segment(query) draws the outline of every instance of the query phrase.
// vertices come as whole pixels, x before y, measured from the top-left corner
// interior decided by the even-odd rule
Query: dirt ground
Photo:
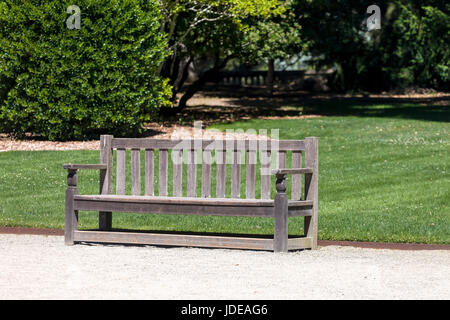
[[[278,254],[257,251],[195,248],[83,244],[65,246],[62,236],[22,235],[0,234],[0,299],[200,299],[425,299],[450,299],[450,250],[420,251],[374,249],[334,246],[323,247],[314,251],[309,250]]]

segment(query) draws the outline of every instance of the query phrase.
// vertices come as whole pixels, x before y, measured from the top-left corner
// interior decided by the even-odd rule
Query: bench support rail
[[[270,251],[274,250],[274,243],[272,239],[268,238],[259,238],[223,236],[196,235],[176,234],[150,233],[137,232],[103,231],[80,231],[76,230],[74,233],[74,242],[119,243],[149,245],[184,246],[218,248],[249,249],[256,250],[265,250]],[[311,238],[300,237],[296,238],[291,238],[287,240],[287,248],[290,250],[295,250],[311,248]]]

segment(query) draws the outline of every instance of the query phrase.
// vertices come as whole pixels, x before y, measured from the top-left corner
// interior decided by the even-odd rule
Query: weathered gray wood
[[[76,231],[74,234],[75,240],[79,242],[94,242],[117,243],[143,244],[152,245],[179,246],[211,247],[220,248],[252,249],[255,250],[273,250],[273,239],[239,237],[219,236],[193,235],[168,234],[150,233],[113,232],[83,231]],[[294,243],[291,245],[296,248],[300,244]]]
[[[289,207],[288,210],[288,217],[305,217],[312,216],[313,212],[312,210],[312,206],[309,207],[311,208],[299,207],[292,207],[294,208]]]
[[[66,244],[72,244],[77,241],[91,241],[137,243],[177,245],[212,246],[222,247],[263,248],[280,252],[296,249],[317,248],[317,213],[318,207],[317,192],[318,161],[317,138],[308,138],[304,141],[262,141],[247,140],[226,142],[219,140],[191,140],[183,141],[148,139],[116,139],[111,136],[103,136],[101,140],[101,157],[99,165],[78,165],[68,164],[63,166],[73,173],[68,179],[69,188],[66,192]],[[161,235],[140,238],[141,234],[127,234],[104,232],[112,225],[105,222],[102,232],[77,231],[78,222],[77,215],[78,210],[98,211],[107,215],[114,211],[159,214],[188,214],[221,216],[270,217],[274,218],[274,239],[234,240],[210,239],[200,240],[195,237],[185,241],[185,234],[172,238]],[[78,195],[76,189],[76,169],[99,169],[103,173],[100,177],[101,195]],[[288,217],[305,216],[305,238],[288,239]],[[112,166],[112,148],[117,148],[117,169],[116,188],[118,195],[112,195],[105,182],[112,181],[108,171]],[[195,153],[198,149],[202,151],[202,198],[196,198],[196,172]],[[125,180],[126,148],[131,149],[131,165],[132,195],[125,196]],[[226,150],[231,150],[232,158],[231,199],[225,199],[226,181]],[[261,151],[261,172],[267,171],[265,175],[261,175],[261,199],[255,199],[256,163],[258,150]],[[154,148],[161,148],[159,154],[159,196],[154,196]],[[241,151],[246,153],[246,188],[245,199],[240,199],[241,173]],[[216,197],[211,199],[211,168],[213,149],[217,160]],[[188,158],[187,193],[188,197],[183,197],[182,186],[183,150],[186,150]],[[141,196],[140,175],[140,147],[145,149],[145,196]],[[173,171],[173,197],[168,197],[168,180],[169,149],[172,149]],[[270,200],[270,173],[277,174],[277,193],[274,200]],[[293,174],[292,197],[295,201],[287,199],[285,174]],[[270,171],[271,147],[278,152],[278,169]],[[301,174],[305,174],[305,190],[306,200],[301,200]],[[286,155],[287,150],[292,150],[292,168],[286,168]],[[302,164],[301,150],[305,150],[305,168],[301,168]]]
[[[131,189],[132,195],[140,195],[141,193],[141,187],[140,156],[140,149],[132,149],[131,152]]]
[[[182,180],[183,158],[183,151],[181,150],[174,150],[172,151],[173,171],[173,196],[178,197],[182,196]]]
[[[289,208],[294,207],[306,207],[304,206],[312,207],[314,202],[311,200],[289,200],[288,203]]]
[[[274,203],[272,199],[246,199],[224,198],[210,198],[188,197],[156,196],[144,196],[122,195],[76,195],[75,200],[97,201],[114,202],[126,202],[149,203],[164,204],[162,203],[181,204],[193,204],[209,206],[232,206],[236,205],[245,206],[258,206],[273,207]],[[292,206],[310,206],[313,202],[308,200],[309,201],[292,201]]]
[[[127,201],[117,199],[113,201],[106,199],[93,200],[82,197],[75,200],[75,210],[86,210],[124,212],[146,213],[155,214],[184,214],[195,215],[218,216],[231,216],[254,217],[273,217],[273,201],[267,206],[254,204],[248,205],[239,203],[217,204],[194,203],[187,201],[182,198],[178,198],[180,202],[168,201],[135,201],[131,200]],[[195,199],[203,199],[201,198],[192,198]]]
[[[126,150],[124,149],[117,149],[116,152],[116,194],[120,195],[124,195],[126,192]]]
[[[241,151],[232,151],[232,163],[231,184],[231,197],[234,198],[240,198],[241,176]]]
[[[286,180],[284,174],[278,174],[276,184],[277,193],[274,200],[274,252],[288,252],[288,198],[286,192]]]
[[[202,155],[202,192],[201,196],[205,198],[207,198],[211,196],[211,167],[212,159],[211,150],[203,150]]]
[[[160,149],[159,152],[159,196],[167,196],[168,194],[168,150],[166,149]]]
[[[74,207],[74,196],[78,194],[77,187],[77,171],[69,169],[67,177],[68,186],[66,190],[65,205],[65,245],[74,245],[74,232],[78,227],[78,213]]]
[[[301,184],[302,178],[301,174],[293,174],[292,177],[291,198],[291,200],[300,200],[302,195],[302,191]],[[292,168],[301,168],[302,166],[302,155],[301,151],[293,151],[292,154]]]
[[[318,137],[309,137],[305,139],[305,166],[313,169],[312,175],[305,175],[305,194],[306,200],[313,200],[313,212],[312,216],[306,217],[304,223],[305,236],[312,239],[311,249],[317,249],[318,218]]]
[[[112,175],[113,163],[112,142],[113,136],[109,135],[102,135],[100,141],[100,165],[106,165],[106,171],[100,170],[100,183],[101,187],[100,192],[102,194],[112,194]]]
[[[146,149],[145,152],[145,195],[153,196],[154,194],[154,150],[148,149]]]
[[[221,150],[217,150],[216,153],[216,162],[217,166],[216,175],[216,198],[223,198],[225,197],[226,179],[226,151]]]
[[[278,154],[278,168],[281,169],[285,169],[286,167],[286,159],[287,155],[286,151],[279,151]]]
[[[105,164],[64,164],[63,167],[64,169],[77,170],[105,170],[107,169],[107,165]]]
[[[261,199],[270,199],[271,193],[271,174],[270,170],[271,158],[271,152],[269,151],[261,151],[260,155],[261,169]]]
[[[111,147],[119,149],[130,149],[134,148],[141,149],[182,149],[186,150],[193,149],[197,149],[201,150],[207,148],[210,150],[241,150],[245,151],[251,149],[253,145],[257,145],[259,150],[272,150],[274,147],[281,151],[298,150],[303,150],[305,149],[303,140],[281,140],[273,142],[270,140],[266,140],[262,142],[259,140],[239,140],[232,144],[217,143],[217,140],[205,139],[201,140],[197,139],[187,140],[158,139],[140,138],[113,138]]]
[[[99,190],[100,194],[111,194],[113,191],[112,177],[113,165],[113,160],[112,143],[113,135],[102,135],[100,138],[100,163],[107,166],[106,170],[100,170],[100,186]],[[99,230],[111,230],[112,226],[112,212],[99,212]]]
[[[197,172],[196,155],[196,151],[194,150],[188,150],[188,160],[187,171],[188,169],[187,176],[187,196],[190,197],[196,197],[197,193]]]
[[[312,239],[308,237],[299,237],[297,238],[292,238],[288,239],[288,250],[293,250],[306,249],[311,248]]]
[[[257,155],[255,150],[248,150],[246,156],[246,198],[251,199],[255,198],[255,193],[256,173],[256,167]]]

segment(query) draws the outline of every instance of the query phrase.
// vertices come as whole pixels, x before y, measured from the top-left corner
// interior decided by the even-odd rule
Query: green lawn
[[[330,114],[326,117],[294,120],[250,120],[212,126],[217,129],[280,129],[280,139],[301,139],[308,136],[319,136],[319,239],[397,242],[450,243],[450,174],[447,167],[450,162],[450,112],[448,106],[428,107],[409,104],[338,104],[325,103],[293,108],[302,112]],[[0,152],[0,226],[17,226],[63,228],[64,211],[65,174],[62,163],[98,163],[98,151],[43,151],[39,152]],[[137,229],[271,234],[273,226],[271,219],[260,218],[206,217],[128,214],[115,213],[113,220],[114,227]],[[80,193],[94,193],[98,191],[98,175],[93,172],[82,172],[79,176]],[[80,228],[93,228],[97,226],[95,213],[80,213]],[[290,218],[290,234],[302,233],[302,218]]]

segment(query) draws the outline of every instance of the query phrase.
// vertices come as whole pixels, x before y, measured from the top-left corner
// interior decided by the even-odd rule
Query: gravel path
[[[293,252],[286,254],[237,250],[182,248],[167,248],[147,246],[98,245],[77,245],[70,247],[64,246],[62,236],[18,235],[0,234],[0,299],[450,299],[450,251],[407,251],[330,246],[314,251]]]

